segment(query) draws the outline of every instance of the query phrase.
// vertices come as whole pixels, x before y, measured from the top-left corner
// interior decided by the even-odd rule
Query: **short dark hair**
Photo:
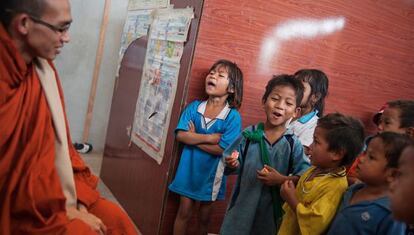
[[[400,113],[400,128],[405,128],[414,127],[414,100],[393,100],[395,101],[391,101],[387,102],[389,108],[392,108],[399,109]]]
[[[294,74],[295,78],[300,80],[300,81],[309,83],[310,87],[311,87],[311,91],[310,95],[318,95],[319,97],[318,101],[314,104],[314,107],[318,112],[317,116],[322,117],[323,115],[325,103],[325,97],[327,96],[328,92],[329,85],[329,81],[327,76],[323,71],[315,69],[302,69],[300,70],[299,70]]]
[[[353,161],[361,151],[363,147],[364,139],[364,127],[361,121],[357,119],[350,116],[346,116],[340,113],[331,113],[326,115],[318,120],[317,127],[322,128],[326,131],[325,139],[328,143],[328,151],[338,152],[343,151],[344,155],[340,163],[340,166],[344,166],[348,165],[353,162]]]
[[[275,87],[280,86],[288,86],[292,88],[295,92],[296,98],[296,106],[299,107],[301,103],[303,97],[304,87],[302,83],[299,80],[295,79],[293,75],[282,74],[278,75],[273,75],[271,80],[269,80],[266,86],[264,96],[263,94],[262,101],[265,102],[270,94]]]
[[[405,147],[407,147],[410,143],[411,142],[410,138],[406,135],[401,134],[392,132],[383,132],[376,135],[372,138],[370,142],[372,142],[372,140],[376,138],[380,138],[382,140],[384,147],[385,152],[384,154],[387,160],[387,167],[391,167],[395,168],[399,166],[398,165],[399,158],[401,154]]]
[[[0,18],[1,24],[2,22],[5,27],[8,27],[12,20],[14,16],[18,13],[26,13],[32,16],[40,19],[45,9],[46,4],[45,0],[1,0],[0,3],[0,8],[1,10],[0,14]]]
[[[243,74],[241,70],[237,65],[237,64],[228,60],[222,59],[217,61],[212,65],[212,66],[209,71],[215,70],[217,68],[222,66],[226,68],[228,75],[229,82],[228,89],[233,89],[234,92],[229,94],[227,101],[230,107],[238,109],[241,105],[243,96]]]

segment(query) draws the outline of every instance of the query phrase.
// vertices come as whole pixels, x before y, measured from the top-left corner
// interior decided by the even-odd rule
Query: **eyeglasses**
[[[53,31],[54,31],[61,34],[67,33],[70,27],[70,23],[63,26],[56,26],[48,23],[35,17],[29,15],[30,19],[34,22],[38,24],[40,24],[47,27]]]

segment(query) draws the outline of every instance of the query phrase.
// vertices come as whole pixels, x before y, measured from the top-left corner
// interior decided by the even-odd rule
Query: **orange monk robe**
[[[17,234],[96,234],[89,226],[79,219],[69,220],[66,215],[65,198],[54,162],[55,154],[55,135],[50,112],[45,96],[33,63],[27,66],[8,34],[0,22],[0,235]],[[75,181],[77,200],[85,205],[89,212],[101,219],[107,228],[107,234],[137,234],[136,230],[126,214],[115,204],[102,198],[96,188],[98,179],[89,170],[71,144],[69,133],[67,139]],[[57,75],[55,70],[61,101],[63,97]]]

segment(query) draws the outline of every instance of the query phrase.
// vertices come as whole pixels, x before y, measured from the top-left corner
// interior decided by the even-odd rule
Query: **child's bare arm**
[[[221,134],[217,133],[213,134],[200,134],[195,132],[195,128],[193,122],[190,121],[188,125],[189,130],[187,131],[180,130],[177,132],[176,139],[181,142],[188,145],[195,145],[204,144],[217,145],[221,137]]]
[[[202,150],[206,152],[214,155],[218,155],[221,156],[224,150],[217,144],[198,144],[197,147],[198,147]]]
[[[269,186],[280,185],[282,185],[285,181],[290,180],[294,183],[296,184],[298,182],[299,178],[298,176],[286,176],[281,174],[275,169],[267,165],[264,165],[264,168],[261,170],[257,170],[257,178],[263,182],[265,184]]]

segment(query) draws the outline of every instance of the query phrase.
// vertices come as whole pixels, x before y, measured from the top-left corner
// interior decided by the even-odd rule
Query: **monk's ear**
[[[17,14],[12,21],[12,27],[14,27],[17,31],[19,33],[23,35],[27,35],[32,24],[32,23],[28,14],[23,13],[21,14]]]

